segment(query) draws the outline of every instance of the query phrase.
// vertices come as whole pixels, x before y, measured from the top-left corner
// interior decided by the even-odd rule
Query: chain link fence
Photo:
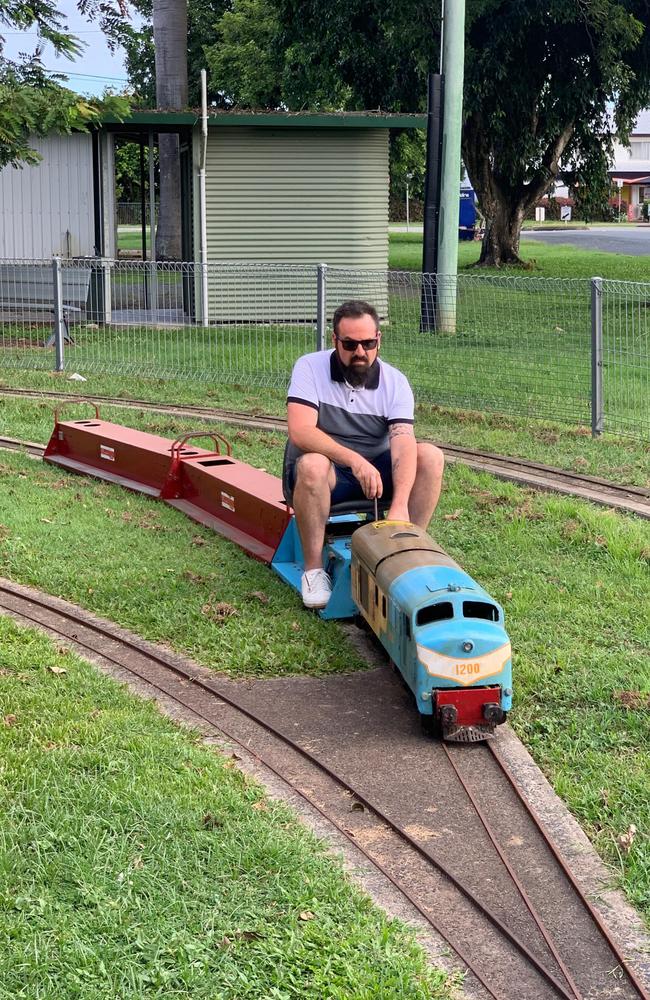
[[[142,222],[142,202],[118,202],[116,205],[116,215],[117,225],[141,226]],[[144,206],[145,224],[150,224],[150,204],[148,196]],[[158,205],[156,204],[154,212],[154,223],[157,223],[158,213]]]
[[[330,346],[329,324],[334,309],[346,298],[365,298],[376,306],[382,318],[382,357],[406,372],[419,401],[572,423],[643,439],[650,439],[650,284],[592,279],[553,279],[467,274],[455,278],[406,272],[355,270],[315,265],[232,263],[192,264],[91,259],[78,260],[0,261],[0,366],[177,378],[256,386],[285,387],[297,356]]]

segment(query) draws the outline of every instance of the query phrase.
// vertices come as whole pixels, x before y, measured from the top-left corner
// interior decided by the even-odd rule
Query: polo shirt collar
[[[345,375],[336,350],[332,350],[330,357],[330,376],[333,382],[346,383]],[[368,378],[363,388],[367,390],[378,389],[380,380],[380,362],[378,356],[371,366],[368,373]]]

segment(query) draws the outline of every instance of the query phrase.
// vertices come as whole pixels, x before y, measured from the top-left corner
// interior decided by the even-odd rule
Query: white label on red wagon
[[[115,461],[115,448],[107,445],[101,444],[100,447],[100,458],[109,461]]]
[[[222,491],[220,495],[221,497],[221,505],[226,509],[232,512],[235,512],[235,500],[234,496],[228,494]]]

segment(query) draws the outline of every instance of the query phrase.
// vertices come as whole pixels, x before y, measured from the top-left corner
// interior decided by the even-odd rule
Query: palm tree
[[[153,29],[155,53],[156,91],[157,108],[165,110],[181,110],[187,106],[188,96],[187,55],[187,0],[153,0]],[[156,259],[161,260],[181,260],[181,186],[179,136],[172,133],[158,133],[160,183],[159,200],[159,214],[156,232]]]

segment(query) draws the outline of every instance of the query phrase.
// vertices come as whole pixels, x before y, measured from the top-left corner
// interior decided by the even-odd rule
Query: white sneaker
[[[322,569],[313,569],[304,573],[301,580],[301,593],[304,606],[310,609],[323,609],[327,604],[331,595],[332,587],[330,578],[326,572]]]

